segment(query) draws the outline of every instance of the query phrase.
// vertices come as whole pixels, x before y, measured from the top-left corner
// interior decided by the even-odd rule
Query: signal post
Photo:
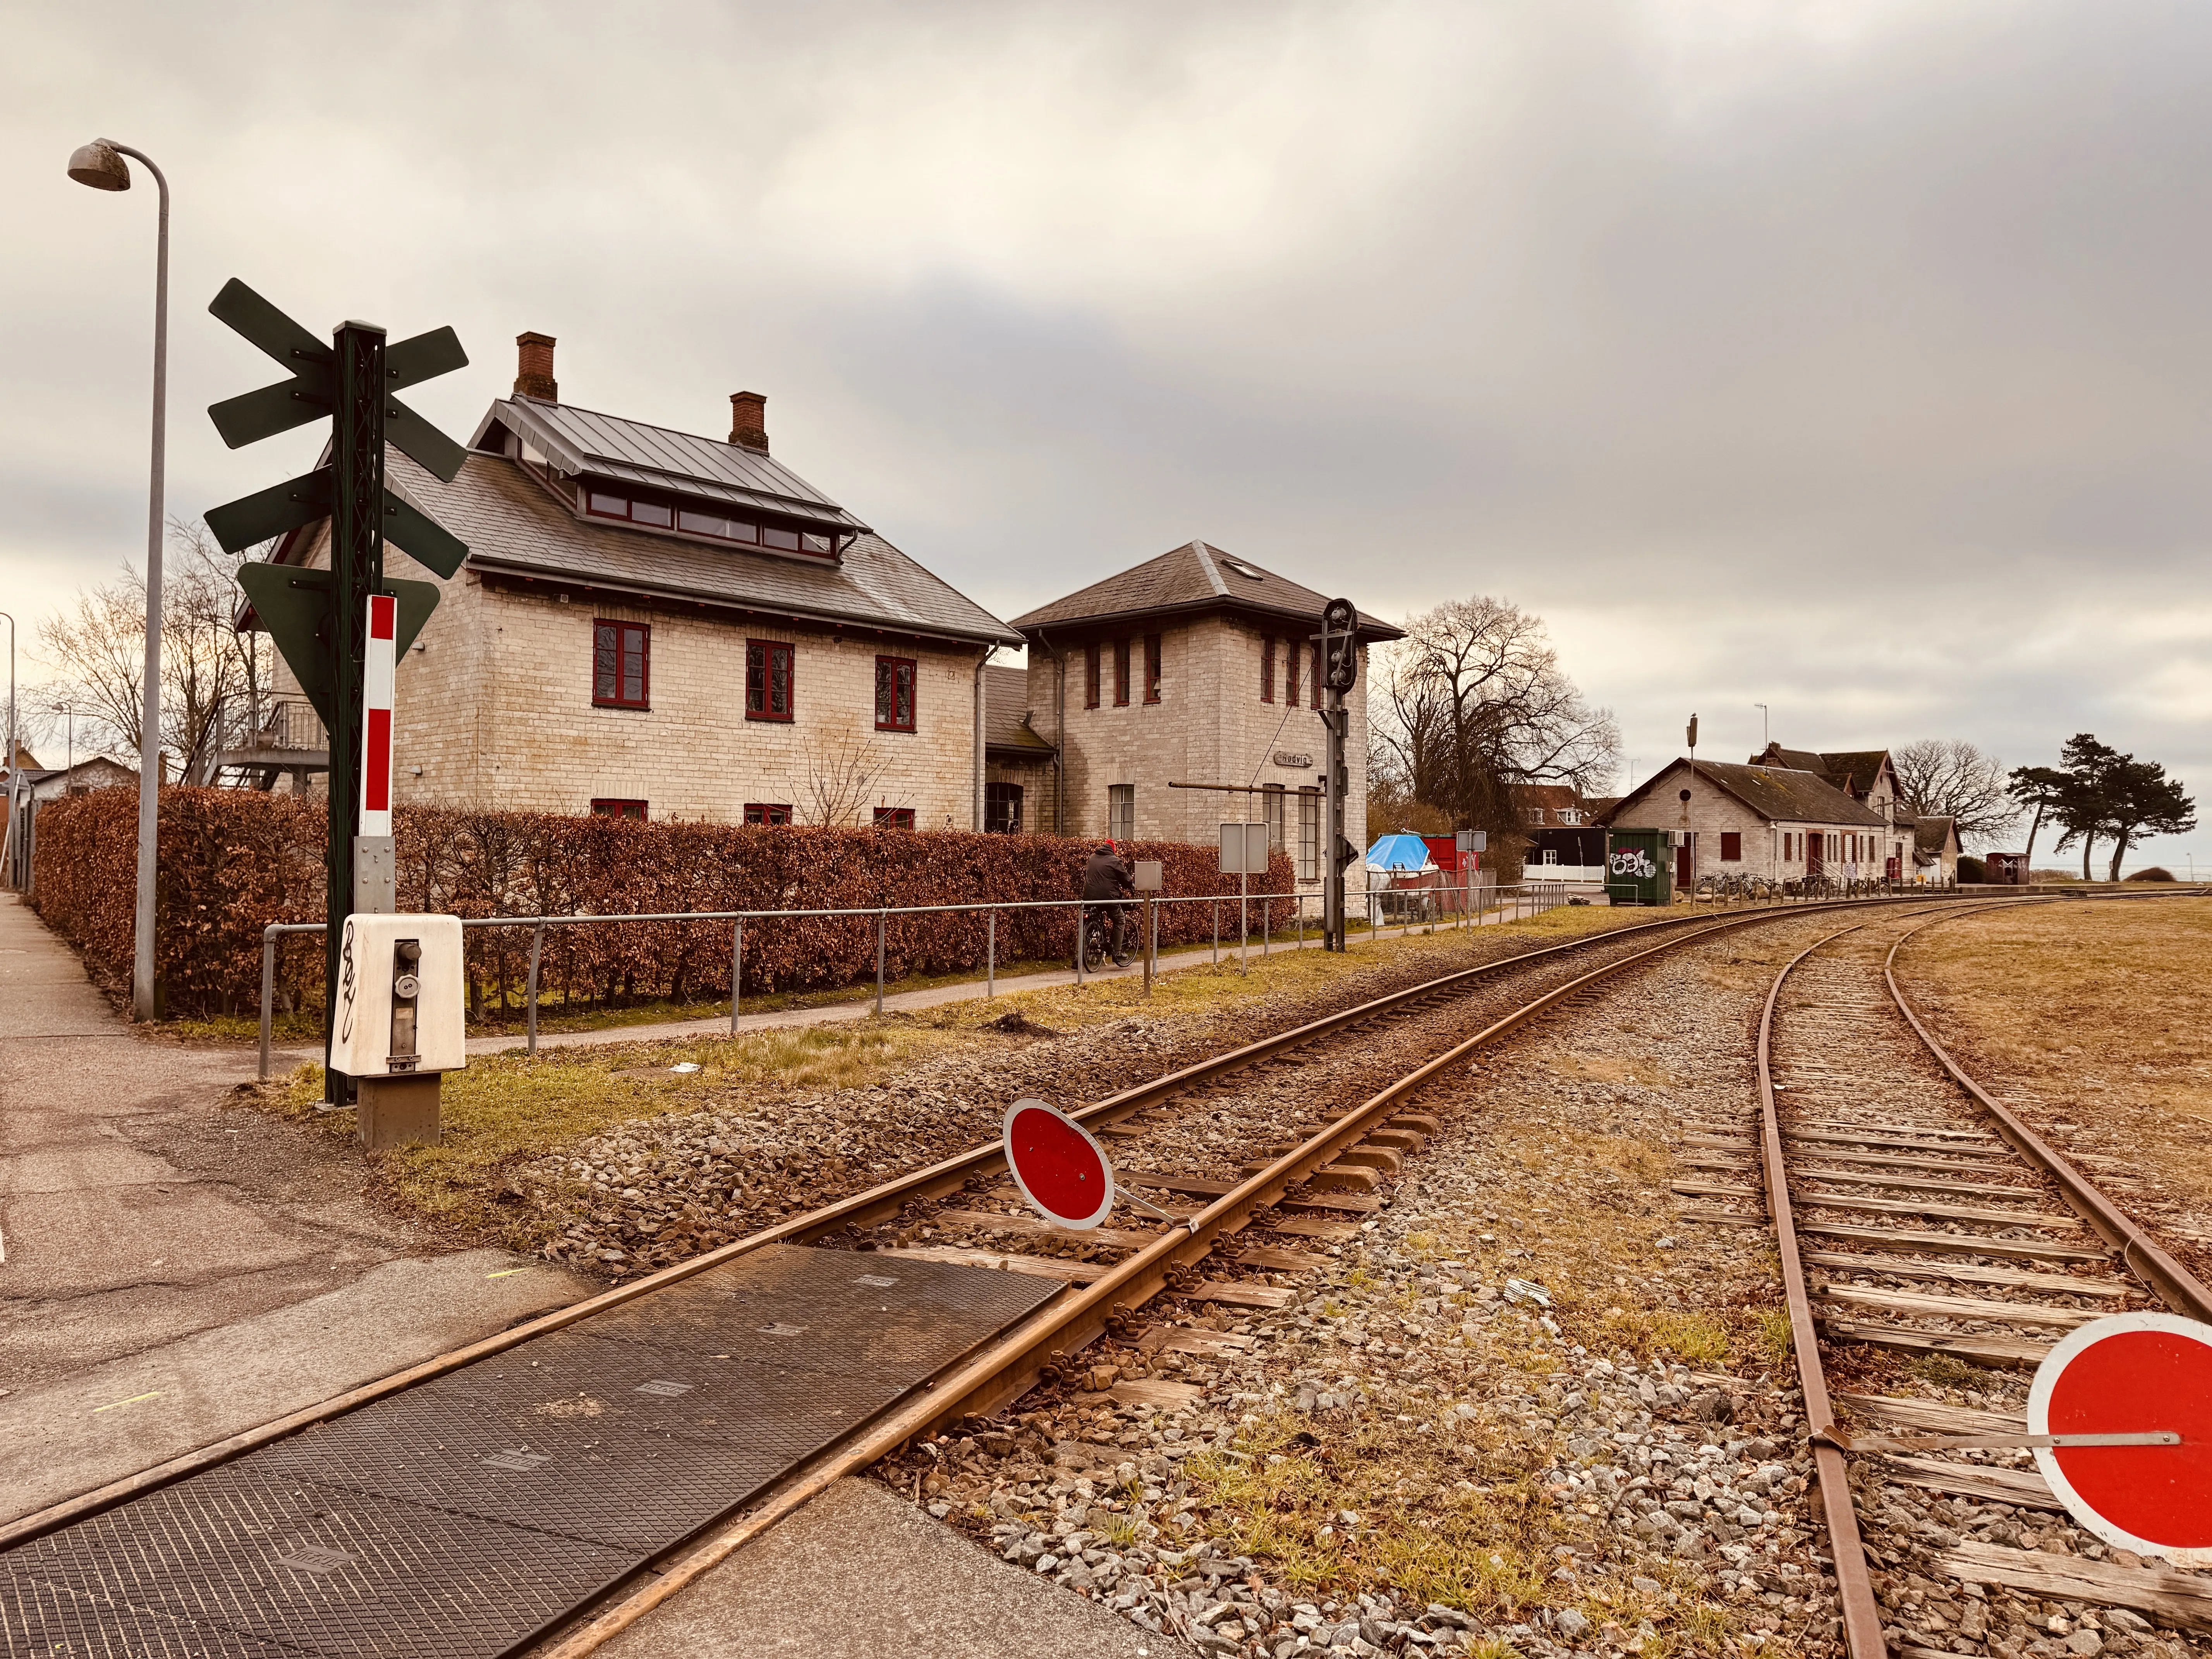
[[[465,366],[467,358],[450,326],[391,343],[383,327],[354,320],[338,325],[327,344],[235,278],[212,301],[210,313],[289,371],[289,379],[210,406],[209,416],[230,448],[328,417],[332,428],[323,461],[313,471],[209,511],[205,520],[221,545],[234,553],[328,518],[331,522],[330,570],[253,562],[237,573],[250,603],[329,732],[330,756],[325,919],[325,1101],[334,1107],[356,1103],[352,1080],[339,1065],[328,1016],[349,983],[344,950],[349,915],[389,915],[396,910],[395,857],[390,823],[392,665],[426,623],[440,597],[435,584],[386,578],[383,556],[387,536],[440,577],[451,578],[466,556],[467,546],[387,486],[387,441],[446,483],[458,475],[467,452],[397,399],[398,390]]]

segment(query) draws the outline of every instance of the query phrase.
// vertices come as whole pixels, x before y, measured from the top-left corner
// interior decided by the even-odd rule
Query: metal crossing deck
[[[1058,1294],[1056,1281],[925,1261],[775,1245],[327,1422],[0,1554],[0,1644],[7,1654],[119,1659],[289,1659],[304,1654],[357,1659],[488,1659],[519,1649],[655,1556],[682,1542]]]

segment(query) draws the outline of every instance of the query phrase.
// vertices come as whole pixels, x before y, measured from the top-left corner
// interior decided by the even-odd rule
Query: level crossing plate
[[[2212,1566],[2212,1326],[2167,1314],[2145,1312],[2107,1316],[2076,1328],[2041,1362],[2032,1386],[2027,1413],[2029,1431],[2035,1436],[2087,1436],[2167,1431],[2179,1436],[2179,1443],[2037,1447],[2033,1454],[2050,1486],[2077,1522],[2108,1545],[2191,1565]]]
[[[681,1543],[1062,1291],[1052,1279],[901,1257],[775,1244],[564,1329],[546,1334],[0,1554],[0,1652],[272,1659],[280,1655],[484,1659],[516,1650],[661,1553]]]

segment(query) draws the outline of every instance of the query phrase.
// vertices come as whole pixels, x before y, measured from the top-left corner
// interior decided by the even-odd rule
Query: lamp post
[[[1769,718],[1768,705],[1764,702],[1753,703],[1762,711],[1762,742],[1763,750],[1771,744],[1771,736],[1769,731]]]
[[[9,623],[10,637],[6,768],[8,779],[8,839],[11,846],[16,831],[15,817],[19,749],[17,738],[16,707],[16,625],[11,613],[0,612]]]
[[[132,179],[124,156],[133,157],[147,167],[157,184],[158,205],[151,457],[147,566],[146,641],[143,677],[133,981],[133,1018],[148,1022],[155,1017],[155,895],[157,869],[158,804],[161,774],[160,716],[162,542],[164,514],[167,307],[170,198],[166,179],[157,165],[139,149],[97,138],[72,154],[66,170],[72,179],[93,188],[112,191],[129,190]]]

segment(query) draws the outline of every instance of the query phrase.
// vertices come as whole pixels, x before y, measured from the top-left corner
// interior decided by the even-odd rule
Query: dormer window
[[[673,506],[667,502],[593,487],[585,493],[587,516],[624,521],[647,528],[678,530],[685,533],[732,543],[828,557],[838,551],[836,537],[689,506]]]

